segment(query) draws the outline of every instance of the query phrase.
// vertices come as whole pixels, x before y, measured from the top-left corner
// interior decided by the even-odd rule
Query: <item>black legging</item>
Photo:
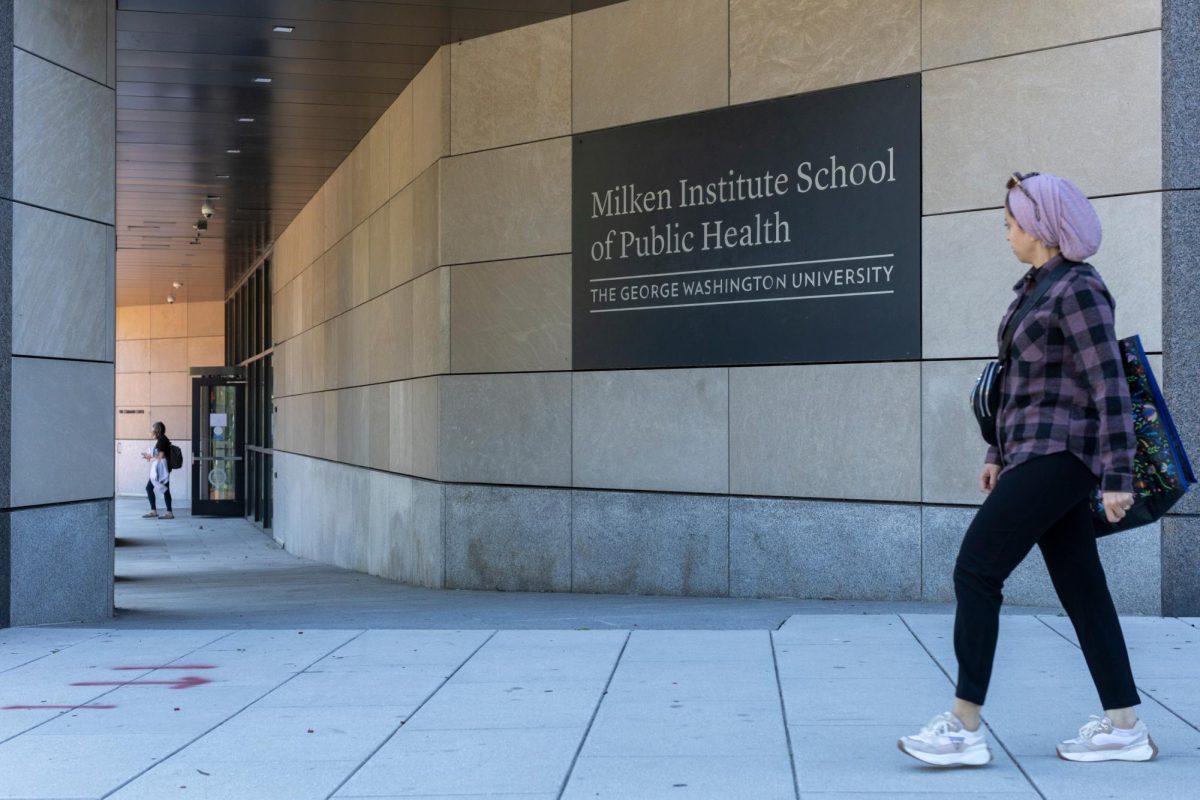
[[[956,697],[982,706],[991,676],[998,632],[1003,583],[1036,544],[1040,547],[1056,592],[1076,631],[1085,659],[1105,710],[1130,707],[1140,703],[1120,625],[1098,554],[1089,501],[1098,482],[1081,461],[1067,452],[1032,459],[1005,473],[978,511],[963,540],[954,573],[957,607],[953,637],[959,669]]]
[[[151,511],[156,511],[156,499],[153,481],[148,481],[146,485],[146,489],[150,504]],[[164,484],[164,498],[167,512],[172,514],[172,500],[169,487],[169,483]]]

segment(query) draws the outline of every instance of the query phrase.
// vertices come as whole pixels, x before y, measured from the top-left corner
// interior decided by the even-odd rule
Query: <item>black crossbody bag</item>
[[[990,445],[998,445],[996,418],[999,410],[1002,376],[1008,358],[1013,336],[1026,315],[1033,309],[1049,289],[1074,266],[1076,262],[1063,261],[1032,292],[1024,298],[1007,325],[997,359],[986,364],[975,384],[970,397],[971,406],[984,440]]]

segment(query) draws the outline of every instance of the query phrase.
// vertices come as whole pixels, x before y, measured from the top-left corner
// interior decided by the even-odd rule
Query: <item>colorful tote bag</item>
[[[1124,370],[1130,393],[1137,449],[1134,464],[1134,505],[1120,522],[1112,524],[1106,518],[1098,489],[1093,509],[1096,532],[1100,537],[1153,523],[1165,515],[1196,481],[1195,476],[1138,336],[1133,336],[1119,341]]]

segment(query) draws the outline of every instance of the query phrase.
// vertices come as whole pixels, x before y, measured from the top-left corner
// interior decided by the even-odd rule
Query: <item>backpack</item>
[[[176,445],[172,444],[169,446],[168,461],[168,470],[175,470],[181,469],[183,465],[183,457],[181,449]]]

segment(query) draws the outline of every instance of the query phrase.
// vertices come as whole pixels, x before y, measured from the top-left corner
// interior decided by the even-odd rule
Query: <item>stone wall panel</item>
[[[12,364],[11,450],[9,454],[14,465],[21,465],[11,473],[11,502],[13,506],[38,505],[112,497],[114,484],[113,443],[115,439],[114,422],[110,409],[115,408],[115,375],[112,363],[65,361],[46,359],[13,358]],[[62,444],[69,443],[71,458],[63,458]]]
[[[730,370],[730,488],[733,493],[795,497],[917,501],[920,493],[920,369],[916,363],[891,364],[819,365],[784,367],[737,368]]]
[[[570,257],[564,255],[452,267],[451,286],[451,368],[453,372],[506,372],[570,370],[572,358],[571,320],[571,293],[572,269]]]
[[[451,52],[450,131],[451,152],[456,154],[569,135],[571,131],[571,18],[565,17],[455,44]]]
[[[569,137],[455,157],[444,162],[441,210],[441,258],[443,264],[457,264],[570,252],[571,247],[570,213],[571,205],[571,145]]]
[[[446,588],[516,591],[571,591],[571,493],[567,490],[530,489],[447,484],[444,488]]]
[[[15,50],[13,56],[14,89],[13,94],[13,196],[15,200],[112,225],[115,217],[115,103],[113,90],[20,50]]]
[[[573,592],[699,596],[726,596],[729,590],[729,500],[723,497],[575,491],[572,513]]]
[[[109,499],[94,502],[16,510],[9,514],[11,572],[10,625],[17,626],[70,622],[95,622],[111,618],[113,606],[113,500]]]
[[[741,597],[790,597],[820,599],[919,600],[921,596],[921,511],[919,506],[741,498],[730,498],[730,595]]]
[[[924,72],[922,98],[923,210],[929,214],[997,207],[1005,178],[1014,170],[1048,172],[1070,177],[1090,196],[1156,191],[1162,187],[1161,118],[1161,37],[1158,31]],[[1014,113],[1014,109],[1053,108],[1058,119],[1079,120],[1066,135],[1044,130],[1044,118],[1036,113]]]
[[[443,480],[463,482],[552,486],[568,486],[571,479],[571,375],[564,373],[535,374],[447,376],[442,378],[440,408],[441,473]]]
[[[1160,0],[1056,0],[1052,3],[1033,0],[999,3],[982,0],[923,0],[921,11],[922,66],[927,69],[1003,56],[1144,31],[1161,27]]]
[[[921,37],[921,0],[876,0],[867,4],[856,0],[730,0],[730,101],[735,104],[778,97],[920,71]]]
[[[573,373],[573,485],[581,487],[720,493],[729,492],[729,394],[728,369],[687,369]]]
[[[578,132],[670,116],[728,105],[729,97],[729,0],[633,0],[575,15],[572,48],[573,130]]]

